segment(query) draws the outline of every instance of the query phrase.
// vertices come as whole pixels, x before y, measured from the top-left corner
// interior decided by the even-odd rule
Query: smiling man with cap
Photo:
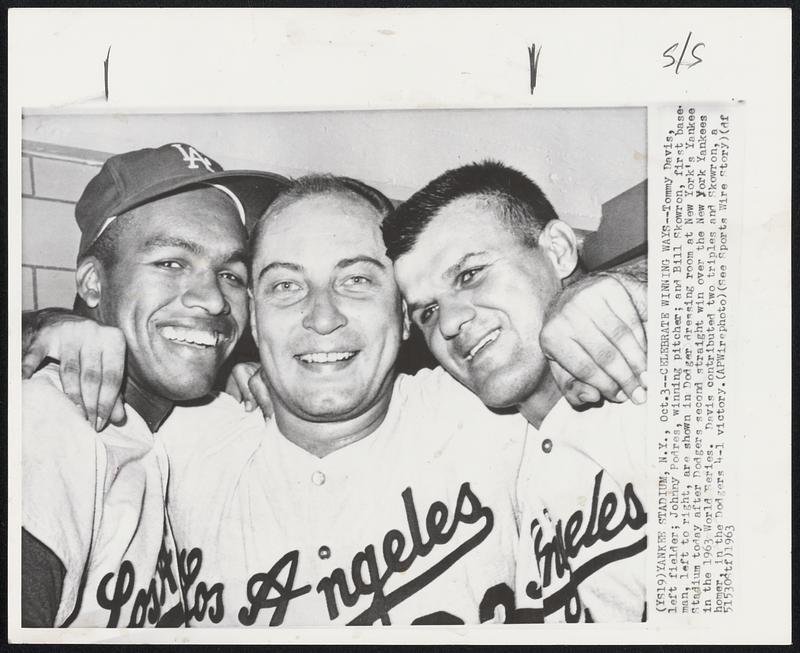
[[[249,218],[259,216],[286,182],[279,176],[257,171],[224,171],[220,165],[189,144],[176,143],[112,156],[87,186],[76,207],[76,218],[82,233],[76,275],[76,310],[123,335],[119,348],[127,351],[123,394],[129,409],[124,425],[112,425],[99,436],[86,422],[84,412],[64,395],[58,369],[49,365],[23,384],[22,553],[22,626],[177,626],[185,622],[179,563],[165,506],[168,471],[167,456],[155,433],[176,402],[194,401],[207,395],[219,370],[247,326],[247,290],[246,226]],[[86,361],[62,361],[64,369]]]

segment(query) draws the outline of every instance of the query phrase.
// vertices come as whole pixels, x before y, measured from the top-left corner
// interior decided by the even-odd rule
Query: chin
[[[358,408],[345,398],[338,398],[323,399],[315,401],[312,405],[306,405],[302,407],[303,412],[315,421],[323,422],[340,420],[348,417]]]
[[[520,403],[515,396],[513,396],[507,393],[499,392],[495,389],[474,392],[487,407],[499,409],[511,407],[518,405]]]
[[[522,384],[509,383],[507,378],[503,380],[491,377],[476,386],[469,386],[472,391],[477,395],[486,406],[493,408],[505,408],[514,407],[520,404],[527,398],[528,394],[527,388],[520,387]]]
[[[190,401],[202,398],[207,395],[212,391],[214,383],[213,378],[199,380],[194,378],[188,382],[162,382],[158,385],[164,390],[158,394],[162,394],[166,398],[175,401]]]

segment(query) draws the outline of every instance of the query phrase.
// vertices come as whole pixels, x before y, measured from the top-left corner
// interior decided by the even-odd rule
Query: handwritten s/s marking
[[[680,52],[680,56],[676,59],[672,54],[677,53],[680,43],[676,42],[671,45],[663,52],[662,57],[671,60],[662,66],[664,68],[670,68],[674,65],[676,76],[679,72],[681,67],[691,68],[703,61],[698,54],[698,48],[705,48],[705,42],[697,42],[689,51],[689,55],[694,58],[694,61],[688,62],[684,62],[684,58],[687,54],[691,40],[692,32],[689,32]]]

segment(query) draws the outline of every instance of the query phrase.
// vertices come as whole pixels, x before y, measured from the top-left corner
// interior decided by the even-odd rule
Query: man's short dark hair
[[[510,229],[528,246],[536,246],[540,233],[545,225],[558,217],[552,205],[537,184],[517,170],[499,162],[488,160],[449,170],[432,181],[402,204],[385,219],[382,228],[388,255],[393,261],[411,250],[419,236],[438,212],[457,199],[468,196],[484,198],[496,207]]]
[[[117,219],[112,221],[109,225],[91,245],[87,249],[78,261],[78,266],[87,258],[92,257],[96,258],[102,265],[104,269],[109,270],[116,264],[118,253],[118,243],[122,231],[122,224],[124,220]]]
[[[94,257],[100,262],[104,270],[109,271],[116,265],[118,257],[118,245],[125,221],[117,219],[112,221],[109,225],[81,256],[77,262],[79,267],[88,257]],[[73,311],[84,316],[89,316],[91,312],[80,295],[76,293],[73,304]]]
[[[270,204],[254,227],[250,240],[251,255],[263,229],[267,218],[278,213],[287,207],[304,198],[316,195],[343,195],[363,200],[375,209],[382,221],[395,207],[390,200],[382,193],[376,189],[358,180],[349,177],[324,174],[311,174],[292,180],[289,186],[280,192]]]

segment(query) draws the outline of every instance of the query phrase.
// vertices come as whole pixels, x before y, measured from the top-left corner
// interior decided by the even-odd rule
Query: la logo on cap
[[[192,146],[185,146],[179,143],[174,143],[170,145],[177,149],[181,154],[184,161],[187,165],[187,169],[199,169],[198,163],[202,164],[208,172],[216,172],[210,159],[203,155]]]

